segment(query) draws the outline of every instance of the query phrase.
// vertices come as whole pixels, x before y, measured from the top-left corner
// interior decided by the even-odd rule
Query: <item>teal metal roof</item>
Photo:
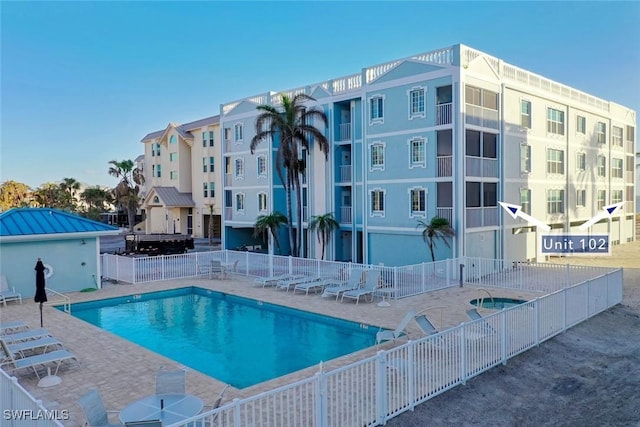
[[[118,231],[118,228],[72,214],[54,209],[48,208],[15,208],[0,214],[0,237],[19,236],[43,235],[90,232],[90,233],[103,232],[109,232]]]

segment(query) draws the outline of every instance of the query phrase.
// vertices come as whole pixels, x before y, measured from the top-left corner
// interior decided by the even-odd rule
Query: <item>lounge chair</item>
[[[345,282],[341,282],[333,283],[326,287],[325,288],[322,295],[323,298],[333,296],[335,295],[337,301],[342,293],[353,290],[359,288],[362,280],[362,275],[364,274],[364,270],[356,269],[351,272],[349,280]]]
[[[492,334],[496,332],[494,328],[480,315],[476,308],[466,310],[467,315],[477,324],[479,328],[479,332],[484,335],[488,335]]]
[[[6,277],[4,275],[0,275],[0,303],[1,301],[5,307],[8,301],[19,301],[22,305],[22,299],[21,294],[15,291],[15,287],[9,287]]]
[[[213,279],[215,277],[221,279],[225,277],[225,270],[222,265],[221,261],[217,260],[212,260],[211,263],[209,273],[209,279]]]
[[[88,426],[93,427],[122,427],[122,424],[113,424],[109,422],[108,414],[109,412],[118,413],[115,411],[108,411],[106,410],[102,399],[97,389],[92,389],[80,398],[77,402],[84,414],[87,421]]]
[[[165,394],[186,394],[186,372],[183,370],[179,370],[169,371],[159,370],[156,375],[156,395]]]
[[[426,336],[435,334],[439,332],[435,326],[431,322],[425,314],[419,314],[414,317],[416,322],[425,335]]]
[[[38,350],[43,353],[52,348],[62,349],[62,343],[55,338],[51,337],[44,337],[36,339],[16,342],[16,343],[7,345],[8,350],[14,355],[18,355],[22,358],[27,357],[27,352],[33,352]]]
[[[12,344],[16,342],[24,341],[29,340],[36,339],[44,337],[50,337],[52,336],[48,330],[44,329],[32,329],[34,330],[29,330],[12,334],[8,334],[0,335],[0,338],[7,344]]]
[[[293,288],[298,285],[307,284],[316,282],[320,281],[321,278],[317,276],[303,276],[298,278],[288,279],[281,280],[277,282],[276,287],[278,289],[283,289],[287,291]]]
[[[317,293],[319,293],[325,289],[325,288],[336,281],[332,280],[334,279],[322,278],[316,281],[304,283],[297,284],[294,288],[293,292],[295,293],[297,291],[305,292],[306,296],[312,290]]]
[[[409,311],[401,321],[398,325],[395,330],[383,330],[379,331],[376,335],[376,343],[378,344],[384,341],[394,340],[402,336],[405,329],[409,323],[414,317],[416,313],[413,311]]]
[[[254,282],[254,286],[260,286],[265,287],[276,286],[280,280],[293,279],[303,277],[303,275],[284,274],[282,275],[256,278]]]
[[[68,351],[64,350],[56,350],[51,352],[15,359],[13,354],[9,349],[4,340],[0,340],[0,346],[7,361],[4,365],[14,365],[8,369],[13,371],[26,368],[32,368],[39,380],[40,378],[37,369],[38,366],[43,366],[49,364],[56,364],[56,369],[53,375],[57,375],[58,370],[62,363],[67,360],[73,360],[79,364],[79,362],[76,356]],[[2,368],[6,370],[7,368]]]
[[[0,323],[0,335],[21,332],[28,330],[29,326],[25,322],[21,321],[9,321],[11,322]]]
[[[373,301],[373,294],[379,285],[380,275],[380,270],[368,270],[366,273],[366,277],[364,286],[360,288],[348,291],[342,293],[342,297],[341,302],[343,302],[345,297],[356,300],[356,306],[359,302],[359,298],[364,297],[371,296],[371,301]]]

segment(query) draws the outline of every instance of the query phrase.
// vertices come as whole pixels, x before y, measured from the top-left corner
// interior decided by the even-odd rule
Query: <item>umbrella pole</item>
[[[41,327],[43,327],[43,304],[44,303],[40,302],[40,319]]]

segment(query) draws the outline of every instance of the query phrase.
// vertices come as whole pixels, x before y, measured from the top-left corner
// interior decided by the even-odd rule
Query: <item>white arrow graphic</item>
[[[514,218],[519,217],[531,224],[535,225],[545,231],[550,231],[551,227],[543,222],[532,217],[521,210],[521,206],[507,203],[503,202],[497,202]]]
[[[603,207],[601,212],[600,212],[595,216],[581,225],[579,229],[583,231],[599,221],[608,217],[611,217],[614,212],[624,204],[624,202],[620,202]]]

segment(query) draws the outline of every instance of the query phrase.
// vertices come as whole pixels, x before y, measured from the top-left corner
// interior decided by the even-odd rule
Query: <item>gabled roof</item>
[[[192,193],[181,193],[174,187],[158,187],[160,186],[151,188],[145,200],[144,205],[149,205],[154,195],[157,195],[162,205],[166,207],[194,207],[195,204],[192,198]]]
[[[16,208],[0,214],[0,240],[15,240],[12,238],[25,237],[62,236],[72,234],[78,237],[92,237],[102,235],[118,234],[120,230],[115,227],[65,212],[49,208]]]
[[[191,139],[194,137],[188,131],[199,128],[211,125],[218,124],[220,120],[220,116],[218,115],[209,117],[190,122],[180,125],[174,123],[170,123],[165,129],[152,132],[144,136],[141,141],[143,142],[150,139],[160,138],[172,127],[176,129],[181,136],[186,139]]]

